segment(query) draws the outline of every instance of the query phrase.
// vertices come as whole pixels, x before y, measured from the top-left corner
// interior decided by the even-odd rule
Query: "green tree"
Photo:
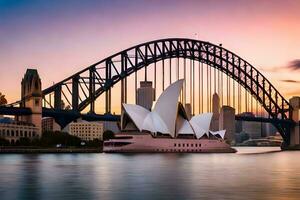
[[[43,146],[54,146],[57,144],[61,144],[64,146],[80,146],[81,140],[81,139],[75,136],[73,136],[65,132],[55,131],[56,132],[49,131],[47,131],[43,133],[41,138],[40,141],[40,145]]]
[[[102,146],[102,141],[101,141],[98,139],[94,139],[91,141],[87,141],[86,144],[87,147],[98,147]]]
[[[5,94],[4,96],[0,91],[0,106],[3,105],[7,104],[7,99],[5,98]]]
[[[21,137],[17,143],[16,141],[16,145],[23,146],[30,146],[31,144],[31,143],[30,139],[25,137]]]
[[[0,146],[9,146],[10,142],[9,144],[9,141],[4,138],[0,137]]]

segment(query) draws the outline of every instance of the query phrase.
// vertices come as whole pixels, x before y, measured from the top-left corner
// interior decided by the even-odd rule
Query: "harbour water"
[[[126,199],[237,199],[300,199],[300,151],[291,151],[281,152],[278,147],[237,147],[238,153],[234,154],[177,154],[173,153],[165,154],[107,154],[103,153],[87,154],[0,154],[0,200],[13,199],[44,199],[48,200],[59,199],[99,199],[103,200]]]

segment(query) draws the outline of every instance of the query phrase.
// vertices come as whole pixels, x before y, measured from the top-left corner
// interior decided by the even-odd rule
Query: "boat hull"
[[[194,139],[172,138],[155,138],[148,134],[132,135],[128,134],[126,135],[122,134],[122,137],[117,137],[104,142],[103,151],[107,153],[234,153],[237,151],[229,146],[224,140],[218,139]]]

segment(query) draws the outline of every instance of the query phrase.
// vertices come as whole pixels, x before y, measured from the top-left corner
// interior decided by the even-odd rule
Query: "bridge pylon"
[[[289,100],[290,104],[291,105],[293,109],[290,115],[291,115],[290,118],[295,122],[295,126],[291,127],[290,134],[290,147],[292,148],[298,146],[300,146],[300,128],[299,124],[300,118],[300,97],[298,96],[294,96],[296,97],[293,97]]]
[[[20,116],[21,120],[21,121],[25,121],[34,124],[38,129],[37,135],[40,136],[41,134],[42,109],[42,89],[41,80],[38,73],[36,69],[27,69],[27,70],[21,83],[21,104],[20,106],[24,108],[30,108],[32,113],[33,114],[29,115]]]

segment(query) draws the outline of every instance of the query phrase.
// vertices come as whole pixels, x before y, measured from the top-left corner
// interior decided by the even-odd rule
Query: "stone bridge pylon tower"
[[[32,113],[31,115],[21,116],[21,120],[24,121],[34,124],[38,129],[38,135],[41,136],[41,132],[42,110],[42,89],[41,80],[39,76],[38,71],[35,69],[27,69],[27,70],[22,80],[21,85],[21,107],[31,108]]]
[[[299,147],[300,145],[300,98],[299,96],[295,96],[290,99],[290,104],[293,108],[293,110],[291,113],[290,119],[291,118],[295,123],[295,127],[294,125],[291,129],[290,140],[290,146],[291,148],[295,147]]]

